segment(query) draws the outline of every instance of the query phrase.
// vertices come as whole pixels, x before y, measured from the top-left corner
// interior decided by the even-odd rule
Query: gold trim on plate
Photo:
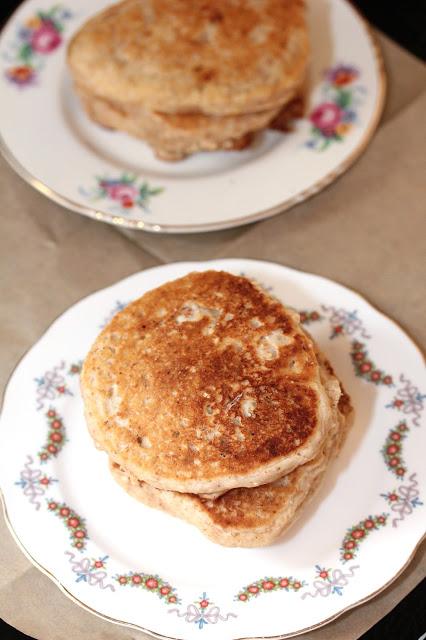
[[[168,225],[128,219],[101,211],[78,203],[64,196],[52,189],[34,176],[16,159],[0,134],[0,151],[8,163],[22,179],[51,200],[67,209],[71,210],[96,220],[117,226],[157,233],[186,233],[205,232],[231,228],[259,221],[281,213],[313,196],[326,187],[347,171],[362,154],[371,140],[380,120],[384,108],[387,84],[384,61],[377,39],[368,22],[356,8],[348,2],[355,15],[362,23],[373,50],[378,78],[378,94],[376,108],[371,120],[358,146],[339,166],[312,185],[290,198],[273,207],[232,220],[215,223],[184,225]],[[15,17],[16,10],[5,24],[4,30]]]
[[[141,626],[111,617],[97,611],[81,601],[66,588],[51,572],[36,561],[19,539],[10,522],[3,494],[0,487],[0,500],[2,504],[4,517],[9,530],[13,538],[17,545],[32,564],[58,586],[61,591],[77,605],[100,618],[115,624],[145,632],[152,636],[161,640],[185,640],[183,636],[176,637],[166,636]],[[289,638],[295,637],[324,626],[335,620],[345,613],[371,600],[384,591],[402,574],[412,561],[418,549],[426,538],[426,533],[418,542],[406,562],[395,575],[380,588],[367,596],[337,612],[337,613],[316,624],[288,634],[269,636],[246,636],[233,639],[235,640],[285,640]]]
[[[4,496],[0,486],[0,499],[6,524],[16,544],[33,565],[57,585],[61,591],[77,605],[100,618],[116,624],[141,631],[161,640],[186,640],[182,636],[178,637],[165,636],[147,628],[115,618],[99,612],[81,601],[66,588],[51,572],[40,564],[29,552],[16,533],[10,521]],[[316,624],[291,633],[271,636],[255,636],[234,638],[234,640],[284,640],[304,634],[324,626],[335,620],[345,613],[371,600],[384,591],[396,580],[400,577],[412,561],[420,546],[426,538],[426,531],[416,544],[406,561],[398,571],[380,588],[368,595],[342,609],[331,616]],[[415,348],[424,361],[424,354],[414,341],[398,323],[368,301],[369,300],[355,290],[329,278],[291,267],[267,261],[243,259],[257,263],[276,265],[330,282],[346,289],[359,298],[397,328]],[[11,373],[4,388],[1,401],[0,422],[7,389],[15,372],[29,351],[45,337],[51,326],[77,304],[88,298],[95,293],[109,288],[119,283],[114,283],[108,287],[105,287],[85,296],[69,307],[55,318],[35,343],[28,348],[18,361]],[[207,261],[188,261],[187,264],[192,264],[215,262],[225,260],[234,260],[238,262],[239,258],[233,259],[227,258]],[[166,264],[159,267],[152,267],[144,271],[155,270]]]

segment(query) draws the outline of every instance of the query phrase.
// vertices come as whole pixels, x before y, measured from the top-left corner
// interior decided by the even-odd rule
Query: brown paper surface
[[[122,231],[140,246],[146,248],[160,259],[166,262],[191,259],[202,260],[208,259],[226,251],[231,255],[234,240],[238,237],[242,236],[263,223],[256,223],[234,229],[198,234],[171,234],[154,236],[129,230]],[[402,110],[413,102],[426,88],[426,68],[421,62],[383,35],[377,33],[377,40],[382,50],[387,76],[387,96],[381,126],[394,117]],[[283,219],[287,212],[278,215],[278,219]],[[338,185],[344,176],[334,184]],[[299,212],[299,206],[292,210]]]
[[[315,197],[280,216],[272,218],[249,230],[233,244],[230,252],[227,247],[219,256],[247,257],[274,261],[331,278],[361,293],[374,305],[402,325],[423,348],[426,343],[425,257],[424,240],[426,232],[424,168],[425,164],[424,141],[419,133],[425,128],[426,90],[421,96],[383,125],[358,163],[340,179]]]
[[[1,212],[0,255],[1,337],[0,384],[4,384],[18,360],[59,314],[83,296],[139,270],[164,262],[222,257],[250,257],[275,261],[329,277],[358,291],[398,322],[424,347],[426,340],[425,268],[424,241],[426,234],[424,171],[425,153],[420,134],[425,128],[426,95],[424,91],[426,74],[423,64],[380,35],[389,78],[388,100],[380,128],[367,151],[351,170],[319,195],[270,220],[237,229],[206,234],[163,236],[120,230],[69,212],[49,201],[26,184],[0,159],[0,194]],[[29,635],[42,640],[124,640],[148,638],[143,633],[107,622],[84,610],[64,595],[50,579],[34,567],[18,548],[0,515],[0,617]],[[392,609],[426,575],[426,544],[422,544],[409,566],[395,582],[371,601],[347,613],[327,626],[301,636],[310,640],[354,640]]]

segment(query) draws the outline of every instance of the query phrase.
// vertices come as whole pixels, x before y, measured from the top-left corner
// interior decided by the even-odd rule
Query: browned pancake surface
[[[313,459],[274,482],[252,488],[233,489],[214,500],[202,498],[196,495],[160,490],[149,485],[114,463],[110,463],[111,471],[115,479],[129,494],[149,506],[163,510],[195,525],[214,542],[228,546],[256,547],[270,544],[295,522],[304,507],[320,484],[328,464],[338,452],[343,442],[352,417],[352,409],[349,397],[340,385],[341,396],[328,425],[327,437],[320,451]],[[328,361],[318,352],[321,369],[321,376],[330,394],[334,397],[336,388],[339,384]]]
[[[276,107],[288,100],[305,75],[308,53],[308,41],[302,0],[160,0],[125,0],[107,8],[87,22],[72,40],[69,49],[69,60],[74,79],[90,93],[105,98],[144,105],[148,109],[171,113],[199,112],[218,115],[234,114]]]
[[[84,364],[82,386],[89,429],[98,445],[109,453],[112,459],[142,479],[161,488],[198,493],[207,493],[239,486],[254,486],[274,479],[312,458],[322,445],[330,412],[330,402],[321,385],[318,363],[312,341],[299,327],[297,315],[285,309],[282,304],[266,295],[246,279],[222,272],[193,273],[147,293],[116,316],[96,341]]]

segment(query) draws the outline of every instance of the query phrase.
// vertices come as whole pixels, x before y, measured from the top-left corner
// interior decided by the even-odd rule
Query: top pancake
[[[143,105],[146,109],[168,113],[203,113],[211,115],[229,115],[275,108],[291,99],[303,81],[307,67],[308,43],[303,0],[177,0],[125,0],[109,7],[92,18],[77,32],[69,46],[68,57],[72,73],[77,84],[88,92],[102,98]]]
[[[323,444],[334,407],[321,381],[319,367],[312,341],[299,325],[298,316],[260,290],[247,279],[222,272],[208,271],[191,274],[150,291],[114,317],[95,342],[84,363],[81,382],[89,431],[100,448],[106,450],[115,462],[155,487],[190,493],[212,493],[238,487],[256,486],[272,481],[311,459]],[[337,383],[334,405],[339,401],[340,389]]]

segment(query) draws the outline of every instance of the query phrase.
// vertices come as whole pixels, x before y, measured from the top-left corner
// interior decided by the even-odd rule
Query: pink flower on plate
[[[36,30],[34,32],[31,38],[31,47],[37,52],[41,54],[49,53],[56,49],[60,45],[62,40],[61,36],[51,21],[43,21],[42,26]]]
[[[331,102],[324,102],[314,109],[310,116],[310,120],[315,127],[320,130],[323,135],[327,137],[331,137],[335,133],[336,127],[341,121],[343,114],[342,108]]]
[[[109,197],[114,200],[123,201],[133,200],[137,195],[137,189],[133,186],[129,184],[112,184],[110,185],[106,185],[105,189]]]

